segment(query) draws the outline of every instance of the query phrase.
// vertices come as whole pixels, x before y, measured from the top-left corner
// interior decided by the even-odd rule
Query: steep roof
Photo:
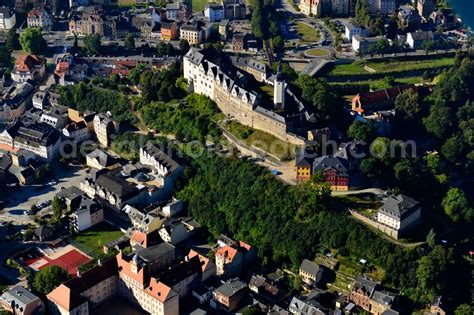
[[[59,305],[66,310],[69,311],[84,303],[86,300],[81,294],[81,293],[107,279],[113,276],[117,275],[118,268],[116,259],[112,258],[82,274],[82,275],[64,283],[59,286],[47,295],[47,298]]]
[[[399,218],[397,219],[404,217],[404,215],[410,213],[412,210],[418,208],[419,202],[403,194],[400,194],[395,197],[391,196],[386,199],[383,205],[378,210],[383,213],[392,217]]]
[[[347,160],[335,156],[331,156],[327,155],[329,156],[323,156],[315,159],[313,163],[313,172],[319,171],[334,170],[335,170],[338,175],[341,176],[348,176],[347,161]]]

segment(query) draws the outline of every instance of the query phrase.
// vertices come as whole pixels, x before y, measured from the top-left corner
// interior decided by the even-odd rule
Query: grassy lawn
[[[345,208],[351,208],[359,211],[374,210],[379,208],[382,204],[382,202],[377,200],[370,194],[362,194],[358,195],[354,195],[340,196],[335,197],[338,204]]]
[[[227,129],[234,135],[243,142],[249,146],[253,146],[265,151],[274,156],[280,159],[284,159],[291,158],[293,151],[294,153],[295,146],[280,139],[270,134],[241,124],[233,120],[231,123],[227,125]]]
[[[322,49],[314,48],[309,50],[305,53],[308,55],[317,57],[320,56],[326,56],[328,55],[328,51],[324,49]]]
[[[203,11],[206,4],[214,1],[204,0],[192,0],[192,9],[193,13],[196,12],[201,12]]]
[[[300,22],[295,26],[297,26],[298,34],[302,37],[302,41],[307,42],[315,42],[319,41],[320,37],[320,35],[318,31],[314,28],[306,24]]]
[[[375,90],[385,89],[393,87],[386,81],[387,80],[381,79],[379,80],[369,80],[365,81],[349,82],[352,84],[369,85],[370,89]],[[399,78],[395,79],[395,82],[399,84],[418,84],[423,82],[423,81],[422,77],[416,76],[415,77],[411,77]],[[346,82],[342,83],[336,82],[332,82],[331,85],[342,85],[347,84]]]
[[[103,252],[103,245],[108,243],[121,237],[123,234],[121,231],[116,229],[110,225],[104,222],[97,225],[72,237],[70,241],[73,245],[78,247],[81,250],[93,257],[99,257]]]
[[[359,60],[349,64],[339,64],[334,66],[328,74],[334,76],[368,74],[372,73],[363,68],[366,66],[376,71],[374,73],[389,73],[394,72],[436,68],[453,66],[454,62],[454,58],[450,57],[441,57],[439,58],[432,58],[417,60],[405,60],[402,58],[388,58],[381,60],[371,61]]]

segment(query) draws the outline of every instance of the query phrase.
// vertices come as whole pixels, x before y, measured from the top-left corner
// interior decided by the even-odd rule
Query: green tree
[[[371,154],[373,154],[375,158],[376,158],[384,162],[388,162],[390,159],[390,144],[391,142],[389,138],[383,137],[378,137],[371,143],[370,148]]]
[[[12,58],[10,50],[5,46],[0,46],[0,68],[10,68],[12,65]]]
[[[474,307],[473,305],[465,304],[460,304],[456,309],[454,313],[454,315],[470,315],[474,314]]]
[[[135,39],[131,33],[128,33],[125,38],[124,43],[125,48],[131,51],[135,49]]]
[[[252,32],[255,37],[259,38],[263,38],[265,33],[264,28],[264,21],[262,15],[262,5],[261,0],[256,0],[252,11],[251,24]]]
[[[272,44],[274,51],[278,53],[282,53],[284,48],[284,41],[280,36],[276,36],[272,38]]]
[[[423,123],[427,131],[432,134],[441,139],[447,134],[450,129],[452,125],[451,114],[451,110],[449,107],[433,106],[430,111],[429,115],[423,119]]]
[[[38,54],[42,53],[46,46],[46,43],[42,36],[41,29],[37,28],[27,28],[19,35],[19,41],[24,51],[29,54]]]
[[[101,38],[99,34],[89,34],[85,36],[84,41],[84,46],[86,53],[90,56],[99,54],[101,47]]]
[[[58,286],[64,282],[70,279],[69,273],[65,270],[57,266],[53,265],[51,266],[47,266],[39,270],[35,275],[33,281],[33,287],[35,291],[41,294],[46,295],[56,288]]]
[[[352,139],[364,141],[367,143],[369,143],[374,139],[375,135],[375,129],[372,124],[368,123],[360,122],[362,121],[355,120],[349,127],[347,133],[348,137]]]
[[[464,140],[462,136],[455,135],[455,136],[448,138],[441,148],[441,152],[447,160],[451,162],[452,163],[460,162],[460,159],[463,152],[465,148],[465,144]]]
[[[430,229],[430,230],[426,238],[426,241],[429,246],[433,249],[435,247],[436,243],[436,231],[435,233],[434,229]]]
[[[385,39],[380,39],[377,42],[376,46],[377,48],[377,52],[381,55],[382,59],[387,51],[388,51],[389,45],[388,41]]]
[[[56,220],[58,220],[61,218],[63,210],[65,207],[64,203],[56,196],[54,196],[52,200],[51,207],[53,211],[53,215]]]
[[[397,117],[401,117],[402,120],[413,120],[417,118],[421,111],[421,106],[419,103],[419,97],[417,92],[412,90],[406,90],[397,96],[395,103],[395,108]]]
[[[447,272],[450,257],[450,253],[441,246],[437,245],[428,255],[422,257],[418,262],[417,274],[418,284],[422,291],[431,298],[435,295],[438,294],[445,285],[446,279],[446,270]]]
[[[359,167],[361,171],[366,177],[370,179],[374,179],[378,177],[380,175],[381,165],[378,164],[381,163],[376,160],[376,159],[372,157],[369,157],[362,160]]]
[[[455,222],[463,221],[467,222],[471,222],[474,216],[474,209],[471,208],[468,200],[465,194],[461,189],[455,187],[451,187],[448,191],[445,197],[443,198],[442,203],[443,208],[446,214]]]
[[[432,40],[424,40],[422,43],[422,49],[425,51],[426,55],[427,55],[435,49],[435,42]]]

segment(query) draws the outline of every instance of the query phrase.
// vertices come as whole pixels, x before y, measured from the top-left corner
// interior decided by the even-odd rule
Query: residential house
[[[371,298],[376,289],[378,283],[370,279],[363,275],[360,275],[356,280],[351,289],[350,300],[354,302],[358,306],[366,311],[370,312],[371,302]]]
[[[223,20],[221,20],[219,24],[218,29],[219,36],[222,41],[226,41],[228,36],[229,28],[229,20],[225,19]]]
[[[101,198],[107,201],[112,205],[119,209],[123,208],[124,204],[132,204],[139,203],[141,196],[144,192],[144,188],[123,178],[120,173],[121,169],[115,168],[117,169],[109,170],[91,171],[88,178],[80,183],[80,189],[84,191],[91,198]]]
[[[1,6],[3,7],[0,7],[0,30],[8,30],[13,28],[16,24],[16,16],[14,8],[10,8],[5,6]]]
[[[17,59],[11,74],[12,80],[16,82],[25,82],[29,80],[38,81],[42,80],[45,74],[45,60],[37,55],[33,55],[21,54]]]
[[[421,18],[417,10],[416,9],[409,5],[402,5],[399,7],[398,16],[399,24],[400,28],[404,29],[413,30],[418,29],[419,26],[421,22]]]
[[[106,147],[110,146],[110,142],[113,135],[117,133],[119,129],[119,125],[117,121],[113,120],[109,114],[104,114],[100,113],[95,116],[93,121],[94,131],[99,142],[102,146]]]
[[[311,297],[301,296],[303,295],[297,295],[292,298],[290,302],[288,310],[292,314],[296,314],[300,315],[301,314],[328,315],[330,314],[329,309],[323,306],[315,299]]]
[[[81,35],[86,35],[97,34],[103,37],[114,38],[117,36],[117,25],[116,21],[114,17],[103,14],[99,11],[95,10],[91,11],[85,10],[83,11],[75,11],[73,12],[69,21],[69,31],[76,34]]]
[[[42,113],[40,121],[49,125],[58,130],[61,130],[65,125],[67,121],[67,109],[63,107],[59,106],[58,107],[54,107],[49,110],[50,111],[45,111]]]
[[[383,15],[392,14],[395,12],[396,6],[397,5],[396,0],[374,0],[376,1],[371,1],[370,4],[376,4],[374,5],[370,5],[371,9],[373,9],[371,13],[374,14],[379,14]]]
[[[169,243],[175,245],[189,238],[194,235],[200,226],[194,219],[190,218],[184,218],[180,219],[171,219],[165,222],[163,226],[159,231],[159,234],[162,240]]]
[[[440,10],[433,11],[430,16],[430,18],[433,23],[436,27],[442,27],[443,30],[451,30],[455,28],[456,28],[458,21],[457,23],[457,18],[455,14],[452,10],[446,9],[438,9]]]
[[[369,36],[370,32],[364,27],[359,25],[359,24],[354,21],[350,20],[345,25],[345,32],[344,34],[345,38],[349,40],[349,42],[352,42],[352,37],[355,35],[362,35],[360,36],[365,37]]]
[[[169,157],[169,155],[167,154],[156,145],[151,142],[147,142],[147,143],[144,147],[140,148],[140,163],[153,167],[154,172],[155,172],[161,176],[166,177],[172,174],[177,171],[180,167],[178,163]]]
[[[28,107],[33,94],[35,88],[34,83],[30,79],[28,81],[14,85],[0,91],[0,123],[7,123],[12,122],[17,119],[23,116],[27,107]]]
[[[297,154],[295,161],[296,176],[296,180],[301,181],[306,181],[310,179],[312,172],[312,170],[314,158],[309,157],[309,155],[305,149],[298,151]]]
[[[271,304],[275,304],[279,302],[286,296],[286,292],[284,290],[280,289],[278,285],[278,281],[274,281],[260,275],[253,275],[248,285],[250,291],[256,293],[259,298],[265,302]]]
[[[391,196],[385,199],[382,206],[378,209],[377,216],[377,222],[381,223],[397,231],[398,237],[411,228],[421,222],[421,208],[419,202],[407,196],[401,194],[396,196]]]
[[[189,23],[185,24],[180,27],[180,39],[185,40],[191,45],[200,45],[204,38],[204,34],[201,26],[199,22],[194,22],[196,23]]]
[[[224,19],[224,8],[222,4],[216,3],[209,3],[205,5],[204,12],[205,17],[207,18],[209,22],[214,23],[214,22],[218,22]]]
[[[352,100],[352,110],[359,113],[386,110],[390,110],[394,109],[396,97],[404,92],[410,90],[418,93],[419,88],[412,84],[408,84],[406,85],[402,85],[396,86],[392,88],[375,91],[359,93]]]
[[[181,200],[174,199],[173,201],[165,205],[162,209],[162,213],[167,217],[173,217],[183,211],[184,207],[184,202]]]
[[[71,208],[73,212],[71,216],[72,225],[77,233],[85,230],[97,224],[102,222],[104,219],[103,207],[100,204],[85,196],[81,196],[80,200],[72,203]]]
[[[362,34],[356,34],[352,36],[352,47],[354,51],[358,51],[362,53],[367,53],[369,50],[371,46],[377,45],[377,44],[380,40],[384,40],[385,38],[384,36],[368,37],[362,36]]]
[[[86,162],[87,166],[100,170],[105,168],[110,169],[111,169],[117,166],[117,162],[115,158],[111,156],[107,153],[99,149],[97,149],[86,155]]]
[[[86,123],[83,121],[79,121],[81,122],[72,122],[65,126],[62,130],[62,134],[66,137],[78,143],[80,143],[88,139],[90,139],[91,135]]]
[[[299,5],[299,7],[302,13],[309,16],[320,17],[322,13],[323,0],[302,0]]]
[[[446,315],[449,310],[442,296],[435,296],[432,301],[430,307],[430,314],[439,315]]]
[[[44,8],[46,7],[41,7],[39,8],[35,8],[30,11],[27,16],[27,21],[28,27],[39,28],[40,28],[44,31],[50,31],[53,25],[53,20],[51,14]]]
[[[301,264],[299,268],[299,275],[304,283],[308,284],[309,285],[315,284],[317,286],[321,284],[324,280],[326,272],[327,271],[324,266],[321,266],[309,260],[305,259]]]
[[[411,32],[407,33],[407,42],[409,47],[414,50],[422,49],[423,47],[423,42],[433,40],[434,37],[432,32],[430,31],[418,31],[416,32]]]
[[[330,9],[333,16],[345,16],[349,14],[349,0],[332,0]],[[393,0],[392,0],[393,2],[395,1]],[[389,0],[385,0],[387,1]]]
[[[176,21],[172,21],[168,22],[163,21],[162,23],[161,21],[161,39],[165,41],[169,41],[176,40],[178,37],[178,29]]]
[[[241,20],[246,19],[246,4],[244,3],[239,3],[230,1],[224,1],[223,6],[224,4],[224,18],[230,20]]]
[[[129,217],[132,224],[132,229],[135,231],[139,231],[145,233],[150,233],[157,230],[162,227],[165,222],[167,218],[158,211],[158,209],[146,212],[143,212],[129,205],[126,205],[123,210]]]
[[[245,50],[246,46],[246,35],[241,33],[234,33],[232,39],[232,50],[237,51],[241,51]]]
[[[229,242],[220,246],[217,250],[215,254],[215,258],[217,270],[217,275],[224,275],[227,277],[233,277],[238,275],[242,272],[244,267],[249,265],[255,258],[255,250],[249,245],[242,241],[236,241],[229,239]]]
[[[23,315],[42,314],[45,310],[44,304],[39,297],[35,295],[28,290],[22,286],[15,286],[3,292],[0,298],[0,306],[6,311],[16,315]]]
[[[420,16],[424,17],[428,17],[436,9],[437,1],[435,0],[418,0],[417,3],[417,9]]]
[[[214,299],[219,309],[229,312],[231,312],[238,308],[239,304],[248,292],[248,288],[246,284],[241,281],[237,278],[224,282],[220,287],[218,287],[214,292]]]
[[[47,124],[43,123],[37,123],[25,124],[19,121],[16,121],[7,127],[0,135],[0,144],[4,144],[7,151],[14,152],[22,149],[33,153],[40,158],[47,160],[52,160],[57,155],[61,139],[59,132]]]
[[[342,158],[337,156],[327,155],[315,159],[313,163],[313,167],[312,174],[315,174],[317,172],[321,172],[324,177],[326,182],[331,186],[331,190],[338,191],[347,191],[349,188],[349,176],[348,163],[347,159]]]

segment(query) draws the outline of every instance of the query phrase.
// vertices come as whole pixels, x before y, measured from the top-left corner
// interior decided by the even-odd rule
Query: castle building
[[[276,78],[269,78],[265,81],[275,85],[274,90],[277,96],[274,98],[273,105],[267,106],[259,102],[259,95],[245,87],[242,77],[250,75],[246,73],[241,73],[236,69],[229,70],[221,67],[219,60],[211,59],[217,54],[206,49],[199,50],[195,48],[191,48],[184,58],[183,65],[184,77],[188,82],[190,90],[208,97],[213,100],[224,114],[235,119],[240,123],[271,134],[285,141],[296,144],[304,144],[304,138],[298,135],[307,133],[308,128],[316,122],[314,114],[309,112],[305,106],[290,90],[281,76],[281,72]],[[273,108],[276,103],[283,111],[275,112]],[[225,67],[232,67],[232,63],[226,63]]]

